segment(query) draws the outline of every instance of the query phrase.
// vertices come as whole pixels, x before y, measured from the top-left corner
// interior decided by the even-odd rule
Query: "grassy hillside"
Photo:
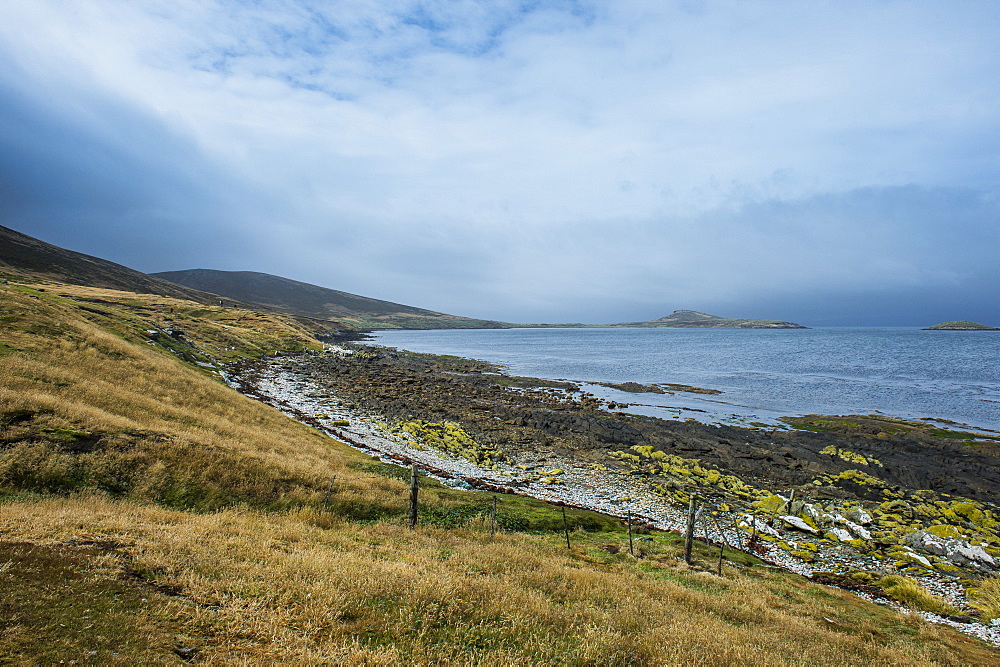
[[[352,328],[409,329],[461,328],[500,328],[503,323],[456,316],[352,294],[264,273],[248,271],[222,271],[206,269],[159,272],[156,277],[192,288],[226,296],[231,298],[288,313],[335,322]]]
[[[112,262],[55,246],[0,225],[0,278],[54,280],[67,283],[175,297],[203,303],[219,303],[217,296],[165,281]]]
[[[638,543],[642,558],[631,557],[620,524],[591,513],[570,511],[573,546],[568,550],[558,532],[562,514],[541,502],[506,495],[499,500],[503,531],[492,541],[483,514],[489,494],[455,490],[424,479],[421,524],[415,532],[405,529],[406,484],[400,469],[372,459],[226,387],[216,373],[238,357],[317,347],[308,325],[292,318],[137,294],[48,283],[0,286],[0,663],[165,663],[185,661],[228,663],[435,664],[445,662],[492,664],[989,664],[998,653],[967,637],[741,558],[718,576],[706,551],[692,568],[679,560],[676,537],[660,534]]]

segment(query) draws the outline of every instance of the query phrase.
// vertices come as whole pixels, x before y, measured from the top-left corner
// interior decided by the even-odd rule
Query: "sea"
[[[548,329],[378,331],[370,343],[418,352],[457,355],[500,364],[509,374],[577,382],[584,390],[610,401],[629,403],[628,412],[670,419],[692,418],[705,423],[776,425],[778,417],[806,415],[880,414],[911,419],[949,420],[964,428],[1000,433],[1000,331],[927,331],[910,328],[840,328],[782,329],[554,328]],[[594,384],[598,382],[620,383],[629,381],[645,384],[674,383],[721,391],[717,394],[675,393],[628,393]]]

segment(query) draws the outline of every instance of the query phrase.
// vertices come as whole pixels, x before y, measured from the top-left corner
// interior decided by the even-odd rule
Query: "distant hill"
[[[113,262],[62,248],[0,225],[0,273],[6,277],[17,277],[42,280],[52,280],[72,284],[173,297],[204,303],[219,303],[217,296],[160,279]]]
[[[926,328],[923,330],[981,331],[1000,331],[1000,328],[993,327],[970,321],[949,321]]]
[[[71,284],[174,297],[218,306],[221,296],[233,300],[228,305],[251,305],[288,314],[331,322],[340,328],[403,329],[427,329],[541,327],[665,327],[688,328],[806,328],[797,324],[779,321],[725,318],[689,310],[678,310],[670,315],[650,321],[601,325],[565,324],[518,324],[458,316],[357,295],[259,272],[197,269],[146,274],[110,261],[58,247],[0,225],[0,277],[58,281]]]
[[[657,319],[640,322],[615,324],[610,326],[620,327],[681,328],[726,328],[779,329],[803,329],[808,328],[798,324],[784,321],[721,317],[691,310],[677,310],[669,315]]]
[[[191,288],[207,291],[291,314],[339,322],[362,328],[450,329],[455,328],[504,328],[511,325],[501,322],[462,317],[357,295],[264,273],[249,271],[225,271],[206,269],[157,272],[153,276]]]

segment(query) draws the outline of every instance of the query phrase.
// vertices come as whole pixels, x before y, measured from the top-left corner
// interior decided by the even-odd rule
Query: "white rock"
[[[849,541],[855,538],[846,530],[842,528],[831,528],[826,535],[828,537],[832,536],[839,541]]]
[[[906,555],[922,564],[926,567],[931,568],[932,566],[931,562],[927,558],[916,553],[907,547],[905,550]]]
[[[864,527],[844,518],[843,524],[857,539],[870,540],[872,539],[870,532]]]
[[[943,556],[947,556],[948,550],[945,545],[944,540],[924,531],[916,531],[905,536],[903,539],[912,548],[936,555]]]
[[[801,513],[811,519],[819,525],[827,524],[833,521],[834,517],[829,514],[824,512],[814,505],[806,503],[804,506]]]
[[[865,526],[871,524],[874,518],[866,511],[862,508],[858,508],[855,508],[848,512],[848,518],[860,525]]]
[[[815,535],[819,535],[820,531],[811,526],[802,519],[798,517],[786,515],[778,516],[778,518],[795,529]]]
[[[973,546],[961,540],[954,540],[951,542],[959,544],[953,545],[953,551],[949,554],[949,558],[960,558],[980,563],[995,568],[997,564],[994,558],[989,554],[980,546]]]

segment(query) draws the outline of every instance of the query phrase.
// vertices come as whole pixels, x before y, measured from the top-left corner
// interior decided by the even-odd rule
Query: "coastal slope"
[[[0,225],[0,274],[6,278],[29,278],[57,281],[72,284],[172,297],[204,303],[218,303],[219,299],[215,295],[166,281],[113,262],[53,245],[6,227]]]
[[[689,328],[806,328],[793,323],[768,320],[725,318],[689,310],[680,310],[652,321],[608,324],[522,324],[460,316],[367,297],[260,272],[193,269],[147,274],[117,263],[56,246],[0,225],[0,276],[11,278],[29,278],[178,298],[206,304],[242,307],[252,306],[329,323],[331,328],[346,329],[496,329],[520,327],[666,327]]]
[[[499,322],[458,316],[353,294],[265,273],[250,271],[226,271],[207,269],[191,269],[154,273],[155,277],[194,289],[203,290],[283,312],[346,324],[351,328],[404,329],[501,328],[509,325]]]

